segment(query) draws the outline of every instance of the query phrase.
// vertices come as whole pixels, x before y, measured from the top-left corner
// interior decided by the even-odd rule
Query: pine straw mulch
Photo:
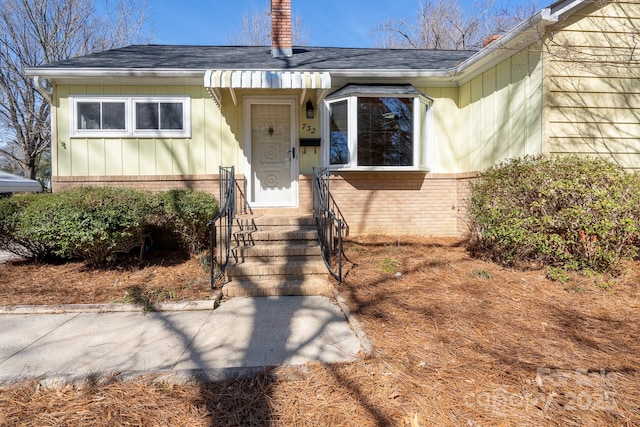
[[[111,268],[98,269],[86,267],[82,262],[72,262],[61,264],[37,264],[27,261],[19,260],[0,265],[0,305],[12,305],[19,304],[38,305],[120,303],[136,303],[199,300],[208,299],[211,295],[209,275],[200,264],[200,258],[196,256],[189,258],[175,252],[159,250],[141,261],[135,257],[123,259],[121,263]]]
[[[627,263],[624,274],[617,278],[572,276],[567,283],[549,281],[543,270],[517,271],[469,257],[461,243],[446,240],[362,238],[346,243],[347,256],[355,263],[340,291],[373,343],[374,354],[352,363],[332,365],[310,364],[303,367],[266,369],[254,376],[214,383],[173,384],[150,377],[131,380],[100,378],[60,387],[46,387],[33,380],[0,388],[0,425],[181,425],[226,426],[231,425],[430,426],[541,425],[564,426],[640,425],[640,303],[638,297],[639,263]]]

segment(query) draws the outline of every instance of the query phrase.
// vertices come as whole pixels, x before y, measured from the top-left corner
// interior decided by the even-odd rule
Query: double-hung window
[[[70,100],[71,120],[71,136],[83,137],[162,137],[185,138],[190,137],[191,132],[190,119],[190,98],[170,96],[153,97],[135,96],[123,97],[119,96],[109,97],[72,96]]]
[[[431,100],[423,95],[410,85],[389,86],[369,85],[348,85],[326,97],[326,103],[328,110],[328,146],[326,163],[333,169],[364,170],[422,170],[426,169],[426,143],[428,131]]]

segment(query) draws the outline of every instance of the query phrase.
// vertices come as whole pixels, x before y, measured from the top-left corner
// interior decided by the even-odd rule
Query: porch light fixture
[[[313,119],[315,114],[315,109],[314,109],[312,101],[309,99],[306,103],[306,115],[307,119]]]

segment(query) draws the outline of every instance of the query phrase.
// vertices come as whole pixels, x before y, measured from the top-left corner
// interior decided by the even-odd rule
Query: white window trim
[[[112,96],[74,95],[69,97],[70,137],[105,138],[131,137],[144,138],[191,138],[191,99],[187,96],[124,96],[116,95]],[[183,107],[183,129],[175,130],[168,129],[150,130],[146,129],[142,130],[135,129],[135,102],[165,102],[182,103]],[[125,130],[113,129],[77,129],[77,104],[80,102],[124,102],[125,106]]]
[[[400,94],[396,95],[380,94],[355,94],[347,96],[323,101],[323,118],[322,125],[324,130],[323,153],[322,164],[335,171],[429,171],[429,166],[431,162],[431,158],[429,146],[432,139],[432,129],[433,125],[432,100],[424,96]],[[357,97],[382,97],[413,98],[413,111],[414,115],[413,126],[413,166],[357,166]],[[347,100],[348,122],[348,133],[349,163],[344,165],[338,164],[330,165],[330,104]],[[426,105],[425,114],[422,114],[422,105]]]

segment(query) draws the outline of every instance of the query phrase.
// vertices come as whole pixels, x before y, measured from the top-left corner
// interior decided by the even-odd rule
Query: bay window
[[[348,126],[347,100],[342,100],[330,104],[330,164],[334,165],[349,164]]]
[[[420,93],[411,85],[386,86],[372,85],[348,85],[326,97],[328,112],[328,149],[327,162],[332,169],[375,170],[422,170],[426,168],[424,153],[431,100]]]

